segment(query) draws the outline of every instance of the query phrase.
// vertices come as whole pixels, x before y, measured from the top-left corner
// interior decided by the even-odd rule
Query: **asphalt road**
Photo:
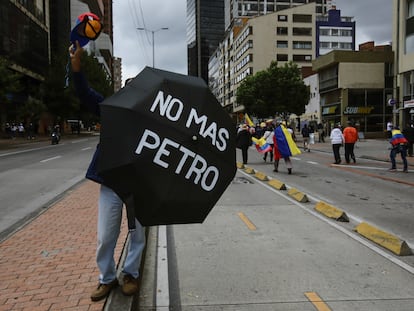
[[[0,150],[0,178],[1,182],[0,193],[0,238],[2,239],[46,208],[62,194],[84,178],[86,170],[98,141],[97,137],[90,136],[83,138],[63,138],[59,145],[52,145],[47,141],[22,145],[9,150]]]

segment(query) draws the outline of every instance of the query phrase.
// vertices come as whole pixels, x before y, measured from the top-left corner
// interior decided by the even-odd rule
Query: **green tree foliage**
[[[278,68],[277,62],[273,61],[270,65],[268,69],[258,72],[254,75],[246,78],[237,89],[237,102],[245,107],[245,111],[251,115],[255,115],[260,118],[264,118],[278,114],[285,113],[294,113],[300,115],[305,111],[305,105],[308,103],[310,95],[309,88],[303,82],[300,71],[296,64],[292,62],[287,63]]]
[[[18,72],[11,70],[10,67],[11,63],[6,59],[0,56],[0,114],[7,112],[7,106],[11,101],[12,95],[18,93],[22,90],[22,86],[20,82],[21,76]]]
[[[95,117],[81,107],[75,92],[69,69],[69,87],[65,86],[65,77],[67,76],[68,56],[66,52],[53,60],[52,64],[49,70],[48,75],[44,84],[43,96],[48,110],[57,120],[62,120],[75,117],[87,121],[94,121]],[[110,80],[106,75],[101,65],[95,56],[84,53],[82,57],[83,71],[87,76],[90,86],[106,97],[113,94],[113,88]]]

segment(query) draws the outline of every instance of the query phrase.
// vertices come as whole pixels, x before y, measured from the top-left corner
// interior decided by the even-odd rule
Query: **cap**
[[[77,40],[82,48],[85,45],[91,40],[96,40],[98,37],[102,29],[102,25],[98,16],[92,13],[88,12],[82,14],[78,16],[75,27],[71,31],[70,40],[74,44]]]

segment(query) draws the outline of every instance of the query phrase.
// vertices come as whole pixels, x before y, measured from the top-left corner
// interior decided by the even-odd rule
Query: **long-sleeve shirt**
[[[343,134],[339,128],[334,128],[331,132],[330,136],[331,142],[331,144],[342,144],[344,140]]]

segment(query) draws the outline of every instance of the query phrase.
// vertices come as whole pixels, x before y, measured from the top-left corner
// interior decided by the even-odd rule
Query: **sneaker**
[[[291,174],[292,173],[292,169],[290,168],[288,168],[288,174]]]
[[[103,299],[109,295],[110,291],[118,285],[118,280],[116,279],[111,282],[107,284],[102,284],[100,283],[97,288],[93,291],[90,297],[92,301],[98,301]]]
[[[273,172],[278,172],[278,169],[273,169]]]
[[[394,168],[391,168],[387,171],[394,172],[398,171]]]
[[[404,168],[403,173],[408,173],[408,169],[405,169]]]
[[[124,276],[123,280],[123,284],[121,289],[123,294],[127,296],[130,296],[135,294],[138,293],[139,288],[138,283],[138,279],[133,278],[132,276],[127,274],[127,275]]]

